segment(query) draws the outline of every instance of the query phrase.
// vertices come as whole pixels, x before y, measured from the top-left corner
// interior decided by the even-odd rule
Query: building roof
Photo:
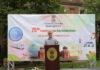
[[[77,6],[81,6],[83,1],[82,0],[78,1],[72,0],[74,1],[66,0],[57,0],[60,4],[64,5],[68,5]]]

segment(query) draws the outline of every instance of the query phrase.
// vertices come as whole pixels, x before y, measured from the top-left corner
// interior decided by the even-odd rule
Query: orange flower
[[[96,55],[96,53],[95,52],[91,52],[90,55]]]

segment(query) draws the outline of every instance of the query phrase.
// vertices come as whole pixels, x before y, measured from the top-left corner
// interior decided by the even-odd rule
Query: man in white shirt
[[[48,36],[49,38],[45,41],[45,45],[58,45],[58,41],[57,40],[53,38],[53,31],[49,30],[51,31],[48,31]]]

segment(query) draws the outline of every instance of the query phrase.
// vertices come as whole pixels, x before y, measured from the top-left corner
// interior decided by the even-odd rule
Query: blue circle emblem
[[[9,36],[10,40],[14,41],[18,41],[22,39],[23,34],[22,30],[18,27],[12,27],[9,31]]]

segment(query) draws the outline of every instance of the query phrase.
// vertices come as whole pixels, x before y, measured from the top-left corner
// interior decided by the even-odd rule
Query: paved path
[[[100,70],[100,68],[95,68],[97,69],[93,68],[92,69],[86,68],[75,68],[69,69],[70,68],[66,69],[59,69],[62,70]]]

